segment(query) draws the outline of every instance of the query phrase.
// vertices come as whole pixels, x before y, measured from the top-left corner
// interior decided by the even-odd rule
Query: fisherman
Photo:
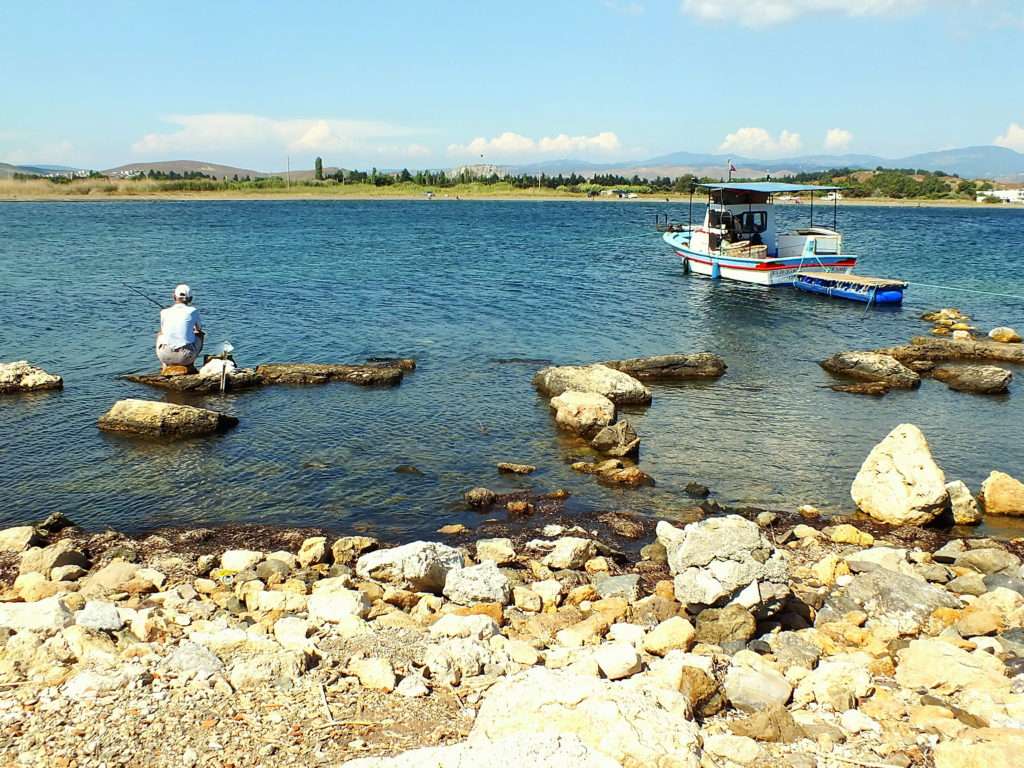
[[[156,338],[156,354],[162,365],[164,373],[194,373],[194,363],[203,348],[204,334],[201,325],[198,309],[192,306],[193,297],[190,287],[185,284],[178,284],[173,291],[174,304],[160,311],[160,329]]]

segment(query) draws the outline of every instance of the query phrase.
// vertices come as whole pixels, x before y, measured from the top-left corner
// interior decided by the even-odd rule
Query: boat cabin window
[[[763,211],[755,211],[753,212],[746,212],[736,215],[735,219],[738,232],[745,235],[750,235],[763,233],[767,228],[767,214]]]

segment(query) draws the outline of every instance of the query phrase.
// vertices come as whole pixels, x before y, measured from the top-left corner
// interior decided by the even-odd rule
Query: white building
[[[1015,189],[1006,189],[978,190],[976,199],[979,203],[983,201],[988,197],[995,197],[1006,203],[1024,203],[1024,188],[1019,188]]]

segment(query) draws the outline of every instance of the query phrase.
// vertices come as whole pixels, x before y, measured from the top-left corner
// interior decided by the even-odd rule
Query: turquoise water
[[[986,398],[950,392],[938,381],[879,399],[833,393],[817,361],[837,351],[900,343],[929,328],[917,318],[925,310],[953,304],[967,310],[984,329],[1003,323],[1024,329],[1024,301],[912,287],[902,310],[865,312],[863,306],[799,293],[687,277],[652,225],[656,211],[686,218],[685,206],[583,202],[200,202],[0,203],[0,293],[6,310],[0,328],[0,360],[28,359],[66,377],[64,392],[0,400],[0,526],[61,510],[86,527],[142,530],[161,525],[236,521],[321,526],[340,532],[366,528],[384,535],[421,535],[447,522],[479,520],[460,504],[466,487],[571,489],[574,512],[626,509],[661,516],[687,505],[679,490],[691,479],[707,483],[721,501],[783,507],[812,503],[832,511],[850,510],[849,484],[868,450],[895,424],[908,420],[922,427],[949,479],[963,478],[974,490],[993,467],[1024,477],[1020,380],[1008,396]],[[358,361],[370,356],[414,356],[420,367],[396,389],[369,390],[343,384],[298,389],[280,388],[186,401],[231,412],[242,420],[239,428],[221,437],[164,445],[101,434],[94,422],[117,398],[165,396],[117,378],[123,372],[153,369],[157,309],[123,287],[126,282],[162,299],[179,280],[192,284],[214,348],[230,339],[242,365],[268,361]],[[580,447],[556,433],[546,405],[529,383],[541,360],[571,363],[699,349],[721,353],[730,369],[719,382],[655,386],[652,406],[627,413],[643,440],[641,465],[658,480],[655,489],[620,491],[603,488],[568,467]],[[1024,211],[859,207],[838,212],[848,249],[862,255],[860,271],[1024,296]],[[526,478],[499,477],[493,464],[505,460],[536,464],[540,471]],[[780,209],[787,224],[806,224],[806,206]],[[414,464],[422,475],[394,473],[399,464]]]

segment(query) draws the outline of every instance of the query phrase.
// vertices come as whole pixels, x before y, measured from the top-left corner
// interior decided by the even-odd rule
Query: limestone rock
[[[441,747],[426,747],[407,751],[391,757],[376,757],[353,759],[342,764],[342,768],[480,768],[490,766],[515,766],[521,768],[621,768],[621,764],[586,745],[576,735],[549,733],[540,734],[525,732],[497,740],[479,739]]]
[[[510,597],[510,587],[508,578],[501,572],[493,561],[484,561],[478,565],[449,571],[443,590],[443,595],[456,603],[466,605],[481,602],[494,602],[503,605],[508,604]]]
[[[676,768],[699,768],[699,728],[689,719],[687,701],[681,696],[662,689],[659,694],[631,688],[624,684],[535,667],[522,673],[501,680],[488,691],[479,709],[469,740],[520,737],[526,733],[575,735],[584,743],[620,764],[628,766],[662,766]]]
[[[721,357],[710,352],[700,352],[688,354],[670,354],[603,362],[604,365],[627,374],[639,380],[667,381],[712,378],[718,378],[726,372],[727,366]]]
[[[75,614],[75,623],[80,626],[98,630],[115,631],[121,629],[124,623],[118,612],[117,608],[113,603],[91,600],[86,602],[84,608]]]
[[[802,729],[795,721],[787,709],[781,705],[773,705],[753,714],[747,720],[730,722],[730,728],[734,733],[760,741],[786,743],[792,743],[807,737]]]
[[[558,427],[585,437],[593,435],[614,422],[616,414],[616,408],[613,402],[602,394],[591,392],[581,392],[570,390],[551,399],[550,406],[555,412],[555,420]]]
[[[963,481],[958,480],[947,483],[946,487],[949,498],[951,512],[956,525],[976,525],[982,521],[982,516],[978,505],[967,486]]]
[[[986,514],[1013,516],[1024,516],[1024,483],[1001,471],[992,471],[982,485],[980,495]]]
[[[1017,728],[972,728],[955,740],[943,741],[935,746],[933,754],[935,768],[982,768],[1009,767],[1019,761],[1024,751],[1024,732]]]
[[[690,622],[681,616],[674,616],[658,624],[644,639],[644,648],[647,652],[657,656],[664,656],[672,650],[678,650],[688,651],[693,644],[696,633]]]
[[[88,568],[89,564],[86,556],[67,540],[62,540],[45,547],[33,547],[26,550],[21,555],[19,567],[19,573],[23,574],[34,572],[50,578],[52,569],[72,565]]]
[[[448,614],[443,616],[430,626],[430,636],[436,638],[463,638],[481,641],[489,638],[499,633],[498,625],[488,616],[480,614],[462,615]]]
[[[754,712],[778,705],[784,705],[789,699],[793,690],[792,686],[780,672],[771,664],[749,651],[741,651],[735,655],[724,680],[725,695],[735,708],[745,712]]]
[[[297,554],[297,558],[300,565],[305,568],[325,561],[327,551],[326,542],[326,538],[321,536],[307,538],[301,545]]]
[[[348,536],[337,539],[331,546],[332,559],[335,564],[348,565],[356,561],[361,554],[376,549],[379,543],[376,538],[364,536]]]
[[[25,631],[38,631],[57,630],[69,626],[73,621],[73,616],[62,597],[56,596],[30,603],[0,603],[0,627],[7,627],[18,632]]]
[[[227,550],[221,556],[221,568],[228,571],[237,572],[245,571],[255,567],[255,565],[264,559],[264,553],[256,551],[238,549],[240,550]]]
[[[594,393],[602,395],[617,405],[650,403],[652,398],[650,390],[630,375],[600,364],[585,366],[566,366],[545,368],[536,374],[533,380],[534,386],[543,394],[549,397],[556,397],[567,391]]]
[[[896,680],[901,686],[911,689],[922,689],[942,695],[950,695],[967,688],[990,689],[1008,691],[1010,684],[1003,663],[991,654],[981,651],[969,652],[943,639],[923,638],[911,642],[908,647],[899,652],[899,663],[896,670]]]
[[[864,381],[875,382],[882,382],[893,388],[911,389],[920,386],[920,376],[891,355],[874,352],[851,351],[839,353],[822,361],[821,366],[832,373]]]
[[[493,538],[491,539],[479,539],[476,543],[476,556],[478,561],[491,561],[498,565],[505,565],[515,561],[516,553],[511,538]]]
[[[371,607],[370,602],[365,593],[358,590],[338,589],[327,591],[317,591],[308,598],[308,613],[310,621],[337,623],[345,620],[349,617],[367,618]]]
[[[64,386],[61,376],[54,375],[34,366],[23,360],[9,363],[0,363],[0,395],[27,392],[60,389]]]
[[[756,629],[756,621],[749,611],[740,605],[734,604],[721,609],[705,609],[697,616],[696,635],[697,642],[713,645],[720,645],[737,642],[746,643],[754,636]]]
[[[224,431],[236,425],[239,421],[235,417],[210,410],[184,405],[136,399],[125,399],[118,402],[98,420],[97,425],[101,430],[160,438],[172,438],[202,436]]]
[[[506,462],[502,462],[497,464],[498,471],[503,473],[525,475],[530,474],[536,471],[536,466],[524,464]]]
[[[1013,375],[1008,369],[990,365],[972,364],[971,365],[939,366],[933,369],[932,374],[934,378],[947,384],[950,389],[980,394],[1002,394],[1008,391]]]
[[[850,494],[858,507],[875,519],[893,525],[924,525],[931,521],[943,511],[948,499],[943,471],[935,464],[923,433],[913,424],[901,424],[892,430],[886,438],[872,449],[853,482]]]
[[[578,537],[562,537],[556,541],[554,547],[550,553],[543,558],[543,564],[551,568],[562,569],[577,569],[583,567],[586,561],[596,556],[596,544],[591,540]]]
[[[384,658],[356,658],[349,663],[349,671],[359,679],[361,685],[365,688],[387,692],[394,691],[397,682],[395,673],[390,661]]]
[[[872,680],[869,668],[872,658],[863,652],[835,655],[824,660],[813,670],[801,679],[794,695],[794,702],[802,705],[814,700],[821,706],[836,712],[842,712],[856,707],[859,700],[869,695],[872,690]]]
[[[469,506],[477,508],[481,508],[490,506],[495,502],[497,495],[492,491],[483,487],[476,487],[471,489],[464,494],[464,499]]]
[[[704,752],[725,761],[728,766],[736,765],[745,766],[756,764],[762,757],[762,750],[755,740],[745,736],[729,734],[713,734],[705,737],[703,742]]]
[[[32,546],[38,545],[42,543],[41,539],[33,526],[19,526],[0,530],[0,552],[7,552],[20,553]]]
[[[1004,326],[1000,326],[989,330],[988,337],[996,342],[1007,343],[1022,343],[1022,336],[1012,328]]]
[[[629,677],[641,671],[642,663],[639,655],[633,645],[621,642],[614,642],[601,645],[594,653],[594,658],[602,674],[609,680],[616,680]]]
[[[611,456],[620,458],[634,455],[639,452],[640,440],[633,428],[627,420],[622,420],[612,425],[604,427],[597,432],[590,441],[590,445],[596,450]]]
[[[832,592],[815,619],[815,625],[838,620],[851,611],[863,611],[867,614],[869,623],[891,624],[902,635],[916,635],[934,611],[940,608],[958,608],[962,604],[946,590],[932,585],[910,576],[884,569],[857,574],[847,586]]]
[[[363,555],[357,560],[356,571],[360,577],[395,584],[414,591],[441,592],[449,571],[463,566],[463,556],[459,550],[436,542],[417,541],[394,548],[374,551]]]

